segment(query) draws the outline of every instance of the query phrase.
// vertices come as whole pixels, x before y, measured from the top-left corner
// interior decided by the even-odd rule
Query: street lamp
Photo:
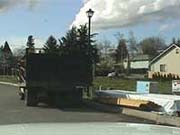
[[[91,55],[90,52],[91,38],[91,18],[93,17],[94,13],[95,12],[91,9],[87,10],[89,11],[86,11],[87,16],[89,20],[88,27],[88,55]],[[92,70],[92,75],[93,79],[92,77],[93,80],[95,72],[94,69],[94,60],[92,60],[92,67],[93,65]],[[91,95],[90,90],[88,87],[88,96],[90,96]]]
[[[88,47],[89,49],[91,42],[90,44],[91,32],[91,18],[93,17],[94,13],[95,12],[91,9],[87,10],[89,11],[86,11],[87,16],[89,20],[88,27],[89,31],[88,29]],[[89,50],[88,49],[88,51],[89,51]]]

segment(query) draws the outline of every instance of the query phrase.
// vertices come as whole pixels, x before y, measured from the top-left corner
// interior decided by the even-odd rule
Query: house
[[[137,54],[137,55],[130,57],[130,66],[131,72],[140,73],[146,73],[148,70],[149,69],[150,57],[149,55],[141,54]],[[127,69],[128,61],[128,59],[126,58],[123,63],[125,69]]]
[[[7,41],[6,41],[4,45],[4,47],[3,45],[0,49],[0,74],[2,75],[6,74],[4,75],[11,74],[11,70],[13,63],[13,57],[12,59],[13,55],[13,54],[11,50]]]
[[[152,60],[149,65],[149,69],[148,76],[149,78],[153,78],[153,75],[158,73],[158,74],[162,75],[166,75],[170,74],[174,76],[180,76],[180,45],[174,44],[172,44],[169,46],[162,52],[153,59]]]
[[[7,41],[6,41],[3,48],[2,49],[3,52],[5,57],[11,57],[13,54],[11,50]]]

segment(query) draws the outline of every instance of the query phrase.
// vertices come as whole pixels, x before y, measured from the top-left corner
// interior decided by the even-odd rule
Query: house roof
[[[179,49],[180,47],[180,45],[174,44],[170,44],[172,45],[168,46],[165,50],[160,53],[155,57],[151,60],[150,65],[154,63],[160,59],[167,54],[173,49],[178,47]]]
[[[12,54],[12,52],[7,41],[6,41],[4,45],[4,48],[2,50],[3,52],[8,54]]]
[[[130,59],[134,61],[138,61],[143,60],[141,61],[145,60],[149,60],[150,58],[150,56],[148,55],[143,54],[141,55],[137,55],[131,58],[133,59]]]
[[[143,61],[150,60],[150,56],[145,54],[138,54],[134,56],[131,56],[130,59],[132,61]],[[128,58],[124,59],[127,60],[127,59]]]

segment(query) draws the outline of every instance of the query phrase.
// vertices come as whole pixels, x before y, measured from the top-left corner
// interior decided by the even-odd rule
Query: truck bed
[[[52,88],[56,88],[60,87],[61,88],[69,86],[69,87],[80,86],[87,86],[91,85],[92,79],[92,69],[91,65],[90,60],[87,56],[80,55],[60,56],[56,55],[36,54],[29,54],[26,59],[26,83],[27,87],[41,87]]]

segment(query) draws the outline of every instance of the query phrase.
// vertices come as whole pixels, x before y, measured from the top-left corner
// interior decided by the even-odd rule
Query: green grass
[[[117,79],[105,77],[96,77],[93,83],[94,85],[94,89],[98,90],[100,85],[102,88],[103,89],[117,89],[122,90],[135,91],[136,89],[136,82],[139,80],[131,79]],[[158,83],[159,93],[171,93],[171,81],[157,81]],[[4,76],[0,75],[0,81],[5,82],[17,83],[17,78],[14,76]]]
[[[109,88],[113,89],[126,90],[131,91],[135,91],[136,89],[136,81],[137,81],[139,80],[131,79],[116,79],[105,77],[96,77],[93,83],[94,85],[94,89],[99,89],[99,85],[100,87],[101,85],[102,89],[109,89]],[[171,93],[171,81],[158,81],[157,80],[158,84],[159,93]]]
[[[160,89],[160,93],[171,93],[172,89],[172,81],[158,81],[158,88]]]
[[[131,90],[131,91],[135,90],[136,86],[135,88],[136,84],[136,80],[120,79],[116,79],[105,77],[96,77],[96,79],[95,79],[93,84],[94,84],[95,89],[98,89],[100,85],[102,88],[103,89],[109,89],[107,88],[116,89],[127,90]]]
[[[17,82],[17,77],[13,76],[4,75],[0,75],[0,81],[3,82],[17,83],[18,81]]]

